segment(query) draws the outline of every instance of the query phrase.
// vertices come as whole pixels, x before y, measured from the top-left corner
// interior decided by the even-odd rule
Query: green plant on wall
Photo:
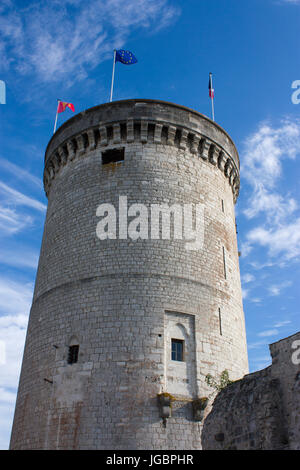
[[[229,375],[228,370],[224,370],[221,374],[218,382],[211,374],[207,374],[205,380],[208,385],[218,391],[218,392],[233,382],[229,379]]]

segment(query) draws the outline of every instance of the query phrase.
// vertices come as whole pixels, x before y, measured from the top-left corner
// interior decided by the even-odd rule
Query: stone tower
[[[28,328],[11,440],[11,449],[200,449],[204,398],[211,392],[204,380],[208,373],[216,377],[226,368],[231,379],[238,379],[248,372],[246,342],[240,280],[234,208],[239,189],[239,158],[232,140],[221,127],[196,111],[164,101],[135,99],[103,104],[84,111],[64,123],[51,138],[45,153],[44,187],[48,198],[48,207],[32,306]]]

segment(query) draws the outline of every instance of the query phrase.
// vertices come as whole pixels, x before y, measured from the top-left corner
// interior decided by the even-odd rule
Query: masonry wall
[[[193,416],[193,400],[209,394],[205,380],[206,373],[219,374],[226,368],[236,380],[248,372],[245,331],[239,271],[234,208],[239,186],[238,156],[230,138],[221,128],[196,112],[168,103],[145,100],[131,100],[102,105],[77,115],[61,127],[51,140],[46,151],[44,182],[48,200],[48,206],[34,295],[27,335],[10,448],[20,449],[200,449],[202,423]],[[119,196],[127,197],[127,207],[142,203],[150,210],[150,204],[204,204],[204,245],[199,251],[186,250],[186,240],[162,239],[112,239],[100,240],[96,234],[98,206],[103,203],[112,203],[118,212]],[[170,339],[177,331],[185,341],[185,363],[176,364],[170,360]],[[172,393],[172,415],[164,422],[158,403],[158,393]],[[125,150],[124,161],[103,165],[103,155],[106,149]],[[79,345],[78,363],[67,364],[68,347],[76,341]]]
[[[212,410],[205,420],[202,435],[202,444],[204,450],[225,450],[229,449],[244,450],[282,450],[286,449],[295,450],[300,450],[300,332],[270,345],[272,360],[272,365],[265,369],[248,375],[242,379],[228,386],[219,393],[213,404]]]

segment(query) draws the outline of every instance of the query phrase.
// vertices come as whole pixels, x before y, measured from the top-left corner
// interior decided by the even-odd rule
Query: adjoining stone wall
[[[242,379],[228,386],[218,394],[213,404],[212,410],[205,420],[202,433],[202,445],[204,450],[226,450],[231,449],[240,450],[257,449],[270,450],[280,450],[285,449],[300,450],[300,332],[270,345],[272,360],[272,365],[260,371],[247,375]]]

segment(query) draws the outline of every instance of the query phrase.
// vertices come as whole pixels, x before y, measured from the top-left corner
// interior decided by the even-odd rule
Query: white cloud
[[[291,324],[291,320],[284,320],[286,321],[281,321],[274,324],[274,328],[279,328],[285,326],[289,324]]]
[[[249,289],[242,288],[242,298],[245,299],[247,298],[249,293]]]
[[[275,263],[268,261],[261,263],[260,263],[256,261],[250,261],[249,263],[253,268],[257,270],[261,270],[267,267],[271,267],[275,265],[273,264]]]
[[[242,283],[246,284],[254,281],[255,279],[255,278],[252,274],[248,273],[246,273],[242,275],[241,278]]]
[[[257,297],[254,297],[250,299],[249,300],[254,303],[259,304],[262,302],[262,299]]]
[[[165,27],[174,21],[179,15],[179,9],[166,0],[101,0],[71,1],[59,2],[55,0],[51,2],[33,2],[21,11],[13,8],[8,8],[0,21],[0,29],[2,29],[2,42],[0,39],[0,49],[5,52],[3,59],[6,68],[12,67],[22,74],[36,73],[39,79],[45,82],[54,81],[60,81],[64,78],[71,83],[85,79],[89,71],[112,55],[113,49],[123,47],[132,29],[143,28],[153,32]]]
[[[3,324],[3,318],[6,319],[12,320],[11,315],[28,314],[30,307],[32,298],[33,286],[31,283],[22,283],[6,279],[0,278],[0,314],[5,315],[2,317],[0,317],[0,325]]]
[[[244,214],[250,219],[256,216],[260,213],[265,213],[270,221],[272,217],[273,222],[279,221],[288,216],[294,213],[298,206],[297,202],[294,198],[286,196],[285,197],[279,194],[269,192],[266,188],[261,185],[259,186],[257,183],[255,194],[250,202],[250,205],[244,210]]]
[[[27,226],[32,224],[34,219],[32,215],[24,212],[24,210],[16,210],[18,206],[36,210],[39,212],[46,212],[46,205],[37,200],[26,195],[16,190],[4,183],[0,181],[0,194],[1,198],[0,209],[0,233],[9,235],[19,232]]]
[[[292,285],[292,282],[288,281],[285,281],[280,284],[270,286],[268,289],[269,293],[273,296],[277,296],[281,294],[282,290]]]
[[[263,212],[269,221],[277,222],[295,212],[298,206],[297,202],[294,198],[287,194],[283,195],[279,193],[276,188],[279,179],[282,175],[282,161],[287,158],[294,159],[300,152],[300,122],[286,119],[282,121],[280,126],[276,128],[264,123],[259,126],[258,130],[247,139],[246,139],[242,156],[241,174],[252,187],[252,193],[248,201],[247,207],[243,212],[248,218],[252,218]]]
[[[43,212],[46,210],[46,205],[35,199],[29,197],[0,181],[0,192],[4,197],[7,204],[26,206],[37,210]]]
[[[8,446],[13,416],[16,393],[20,371],[25,339],[29,311],[31,303],[33,287],[32,283],[26,283],[7,280],[0,278],[0,340],[5,349],[5,360],[0,366],[0,381],[1,385],[0,392],[0,412],[1,418],[0,441],[0,449],[6,449]]]
[[[241,173],[251,188],[250,196],[247,200],[247,205],[242,212],[250,219],[263,215],[263,222],[251,230],[247,235],[241,246],[243,256],[249,255],[256,244],[266,248],[268,256],[276,259],[276,265],[283,265],[288,260],[297,259],[300,254],[300,218],[297,214],[299,202],[296,197],[281,189],[279,183],[282,179],[284,161],[288,159],[295,159],[300,153],[300,121],[286,118],[276,127],[270,124],[262,123],[258,128],[245,142],[242,158]],[[270,259],[261,264],[270,266]]]
[[[28,247],[23,246],[19,243],[15,248],[5,249],[0,248],[0,263],[16,267],[23,267],[27,268],[36,269],[38,264],[38,260],[39,256],[37,252]]]
[[[285,4],[289,4],[300,5],[300,0],[281,0],[281,3]]]
[[[276,335],[280,332],[276,329],[268,329],[270,330],[266,330],[259,333],[258,334],[259,337],[267,337]]]
[[[8,208],[0,206],[0,232],[6,234],[12,234],[21,231],[25,226],[29,225],[33,222],[33,218],[31,216],[18,213],[13,209]]]
[[[14,404],[15,402],[15,394],[8,390],[3,388],[0,388],[0,400],[7,403]]]
[[[297,259],[300,254],[300,217],[294,221],[282,226],[266,228],[262,226],[257,227],[249,232],[247,236],[249,242],[258,244],[268,249],[268,253],[272,258],[283,254],[283,258],[287,260]]]
[[[42,190],[43,187],[41,178],[39,178],[33,175],[28,171],[27,171],[11,162],[5,159],[0,157],[0,166],[12,174],[15,179],[21,179],[22,181],[23,182],[31,184]]]
[[[247,346],[248,348],[248,350],[252,350],[259,349],[266,346],[267,344],[268,346],[268,344],[265,339],[265,341],[251,342],[249,342]]]
[[[0,339],[3,344],[4,342],[5,352],[5,363],[0,366],[0,384],[6,388],[17,388],[21,365],[24,346],[28,319],[28,315],[22,314],[17,315],[8,315],[0,318]]]
[[[0,450],[6,450],[8,449],[11,430],[12,424],[12,419],[14,411],[14,401],[12,404],[11,400],[16,397],[15,393],[10,393],[5,390],[3,398],[2,400],[2,393],[0,388],[0,414],[1,418],[0,437]]]

